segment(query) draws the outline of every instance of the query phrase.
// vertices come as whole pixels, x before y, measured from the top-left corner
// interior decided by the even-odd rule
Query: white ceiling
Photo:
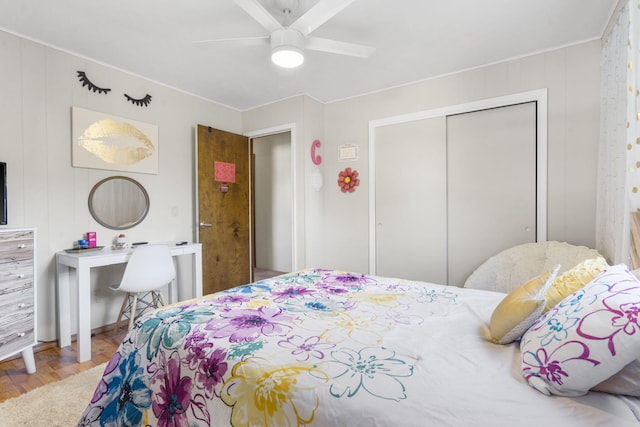
[[[619,0],[356,0],[310,35],[376,47],[375,53],[366,59],[312,51],[305,52],[305,63],[297,69],[280,69],[271,63],[268,45],[246,45],[233,42],[201,44],[193,41],[234,37],[266,36],[268,32],[232,0],[0,0],[0,29],[4,30],[240,110],[244,110],[304,93],[322,102],[329,102],[454,72],[600,38]],[[278,20],[283,19],[272,0],[259,0]],[[319,0],[302,0],[294,18],[310,8]]]

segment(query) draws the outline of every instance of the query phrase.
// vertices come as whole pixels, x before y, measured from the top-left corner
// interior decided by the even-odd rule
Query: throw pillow
[[[592,388],[603,383],[637,358],[640,353],[640,325],[637,320],[640,309],[640,281],[633,276],[625,265],[620,264],[607,269],[588,284],[564,299],[551,310],[539,318],[533,326],[523,335],[521,343],[521,367],[523,375],[530,385],[543,393],[570,396],[584,395]]]
[[[550,270],[531,280],[513,291],[506,296],[493,311],[489,327],[491,339],[494,343],[501,344],[508,344],[518,339],[535,321],[541,314],[545,306],[546,301],[544,295],[556,276],[560,266],[558,265],[554,270]]]
[[[590,282],[605,269],[609,267],[607,261],[602,257],[587,259],[557,277],[552,284],[546,294],[547,303],[543,313],[551,309],[567,296],[570,295]]]

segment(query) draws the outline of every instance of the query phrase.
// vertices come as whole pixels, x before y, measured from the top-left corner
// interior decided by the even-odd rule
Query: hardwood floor
[[[92,361],[77,363],[77,344],[74,340],[71,346],[63,348],[57,347],[57,342],[38,344],[35,352],[36,373],[27,375],[22,357],[13,358],[0,362],[0,402],[20,395],[43,385],[54,382],[107,362],[111,357],[126,334],[126,324],[124,328],[120,328],[118,334],[114,336],[112,330],[112,326],[103,328],[92,337]]]
[[[286,274],[283,272],[266,269],[262,269],[255,267],[254,270],[254,281],[264,280],[273,277],[283,274]]]

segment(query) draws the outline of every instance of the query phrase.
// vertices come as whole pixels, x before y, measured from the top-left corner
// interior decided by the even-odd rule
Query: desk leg
[[[192,265],[193,287],[194,287],[193,292],[194,293],[193,297],[199,297],[203,295],[203,289],[202,266],[202,255],[201,246],[198,245],[194,254],[192,258]]]
[[[176,278],[169,283],[167,287],[168,300],[166,304],[171,304],[186,298],[180,298],[183,297],[181,290],[181,283],[178,278],[180,275],[178,264],[179,264],[178,260],[176,256],[172,256],[172,262],[173,260],[174,267],[176,274]]]
[[[178,274],[179,274],[176,268],[176,278],[170,282],[167,286],[167,294],[168,300],[164,301],[166,305],[175,303],[176,301],[174,300],[179,300],[180,291],[179,282],[177,278]],[[173,297],[174,291],[177,296],[175,298],[174,295]]]
[[[63,265],[57,265],[57,308],[58,314],[58,339],[59,347],[65,347],[71,345],[71,329],[70,325],[71,321],[70,316],[70,299],[69,282],[70,268]]]
[[[77,273],[77,284],[78,306],[77,315],[78,331],[77,336],[78,362],[83,362],[91,359],[91,315],[90,310],[91,306],[90,293],[90,267],[79,267]]]

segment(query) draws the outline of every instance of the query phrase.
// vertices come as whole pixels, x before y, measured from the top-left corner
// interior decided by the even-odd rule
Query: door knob
[[[199,228],[205,228],[212,227],[212,224],[203,222],[200,222],[199,226],[201,227]]]

